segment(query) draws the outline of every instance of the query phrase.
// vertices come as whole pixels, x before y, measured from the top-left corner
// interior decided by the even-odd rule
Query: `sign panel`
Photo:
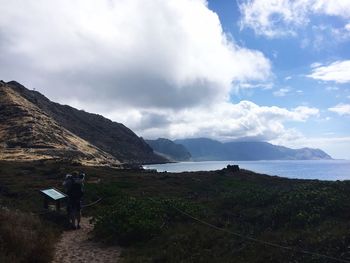
[[[41,190],[42,193],[48,196],[54,200],[58,200],[66,197],[66,195],[55,189],[51,188],[49,189]]]

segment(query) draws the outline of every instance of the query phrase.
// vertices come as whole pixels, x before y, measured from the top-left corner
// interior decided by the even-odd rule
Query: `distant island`
[[[293,149],[282,146],[274,145],[267,142],[229,142],[223,143],[212,139],[204,138],[181,139],[172,141],[162,138],[155,140],[146,140],[147,143],[158,153],[162,154],[167,157],[177,161],[219,161],[230,160],[245,161],[268,160],[309,160],[332,159],[332,157],[320,149],[307,148]]]

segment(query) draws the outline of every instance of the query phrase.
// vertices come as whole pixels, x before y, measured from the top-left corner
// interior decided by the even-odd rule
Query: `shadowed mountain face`
[[[106,158],[109,160],[113,159],[123,163],[157,163],[166,161],[166,159],[155,154],[142,138],[140,138],[129,129],[120,123],[113,122],[99,115],[89,113],[64,105],[52,102],[44,96],[38,92],[28,90],[17,82],[12,81],[7,83],[0,83],[0,136],[1,150],[3,154],[3,159],[11,159],[11,152],[19,151],[29,153],[35,151],[35,158],[46,157],[52,157],[67,156],[71,151],[80,156],[99,154],[99,158]],[[30,154],[26,159],[31,159]]]
[[[23,97],[8,85],[0,85],[0,159],[11,160],[32,160],[57,158],[82,162],[82,163],[94,165],[99,164],[107,164],[111,165],[120,163],[114,157],[92,145],[88,142],[80,138],[60,125],[47,114],[35,105]]]
[[[221,142],[205,138],[197,138],[195,139],[189,139],[175,140],[174,142],[185,146],[192,156],[192,159],[196,161],[223,160],[308,160],[329,159],[333,159],[323,151],[318,149],[305,148],[299,149],[291,149],[286,147],[274,145],[266,142],[235,142],[221,143]]]
[[[161,138],[156,139],[158,140],[146,140],[146,141],[153,149],[153,150],[171,160],[176,161],[187,161],[191,159],[191,155],[188,151],[183,145],[174,143],[173,141],[167,139]]]

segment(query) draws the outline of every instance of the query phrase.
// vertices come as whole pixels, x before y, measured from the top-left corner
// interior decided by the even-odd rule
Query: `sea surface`
[[[163,164],[149,165],[144,166],[145,169],[155,169],[159,172],[174,172],[197,171],[205,171],[218,170],[223,168],[230,164],[238,164],[241,168],[253,171],[258,173],[262,173],[270,175],[274,175],[282,177],[304,179],[310,179],[329,180],[333,181],[338,180],[350,180],[350,160],[288,160],[274,161],[214,161],[192,162],[184,162]]]

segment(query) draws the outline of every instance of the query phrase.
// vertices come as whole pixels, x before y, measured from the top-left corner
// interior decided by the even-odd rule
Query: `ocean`
[[[155,169],[160,172],[174,172],[197,171],[203,171],[218,170],[223,168],[230,164],[238,164],[241,168],[253,171],[258,173],[262,173],[270,175],[274,175],[282,177],[304,179],[310,179],[329,180],[333,181],[338,180],[350,180],[350,160],[275,160],[273,161],[214,161],[192,162],[183,162],[163,164],[149,165],[144,166],[145,169]]]

